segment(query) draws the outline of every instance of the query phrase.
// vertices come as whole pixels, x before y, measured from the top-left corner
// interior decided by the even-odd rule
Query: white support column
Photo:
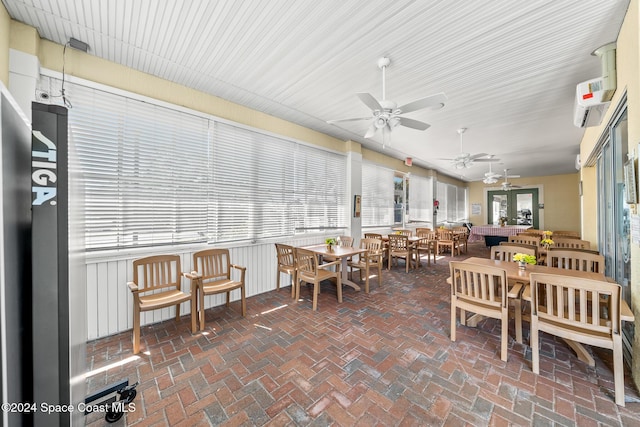
[[[362,218],[354,216],[354,204],[356,195],[362,195],[362,154],[359,152],[349,151],[347,162],[347,186],[350,200],[349,203],[350,235],[354,238],[354,246],[359,245],[359,241],[362,234]]]
[[[31,109],[31,104],[35,99],[36,89],[40,74],[40,65],[37,57],[14,49],[10,49],[9,56],[9,90],[21,109],[28,118],[30,123],[32,118]]]

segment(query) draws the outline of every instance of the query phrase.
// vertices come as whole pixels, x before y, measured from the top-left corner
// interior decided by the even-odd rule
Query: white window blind
[[[293,194],[294,166],[292,154],[297,144],[293,142],[258,133],[250,130],[223,123],[215,123],[213,127],[212,168],[210,174],[212,179],[211,192],[210,240],[221,242],[292,235],[293,227]]]
[[[464,222],[468,221],[468,217],[467,212],[468,208],[467,201],[467,188],[457,187],[457,205],[456,218],[456,222]]]
[[[207,240],[201,228],[207,212],[207,192],[206,181],[208,162],[208,120],[105,92],[76,85],[68,85],[66,94],[73,99],[73,107],[69,112],[69,127],[81,174],[83,178],[85,222],[85,244],[88,249],[111,248],[181,243]]]
[[[225,242],[289,236],[326,229],[347,228],[346,156],[174,109],[77,84],[66,83],[65,90],[74,107],[69,111],[69,128],[78,163],[71,164],[82,175],[85,206],[85,242],[88,250],[94,250],[200,242]],[[50,78],[48,91],[59,92],[59,81]]]
[[[409,222],[427,222],[431,223],[433,220],[433,182],[431,177],[426,177],[416,176],[412,174],[409,180]]]
[[[437,216],[439,222],[449,221],[452,222],[461,222],[467,219],[466,188],[457,186],[455,185],[438,182],[437,187],[438,199],[440,204]]]
[[[294,221],[296,233],[310,233],[326,230],[343,229],[347,227],[347,215],[348,207],[346,191],[346,160],[344,156],[307,146],[297,145],[294,155],[295,166],[294,183]]]
[[[368,162],[363,162],[362,167],[362,188],[361,215],[363,227],[388,227],[394,225],[394,171]]]

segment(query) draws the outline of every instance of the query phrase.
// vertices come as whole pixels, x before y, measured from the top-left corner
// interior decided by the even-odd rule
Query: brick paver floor
[[[142,352],[138,358],[132,358],[131,331],[87,343],[87,370],[98,372],[88,378],[87,388],[89,392],[121,379],[139,383],[133,409],[115,424],[107,424],[98,412],[87,416],[87,425],[176,426],[463,426],[512,425],[537,426],[640,426],[640,400],[628,370],[625,374],[627,403],[625,408],[614,405],[611,351],[590,348],[596,361],[595,369],[581,362],[563,342],[548,335],[541,336],[541,375],[532,374],[527,323],[522,346],[513,340],[513,321],[511,322],[508,362],[500,361],[500,324],[492,319],[481,321],[477,328],[458,326],[457,342],[450,342],[450,291],[446,281],[450,257],[441,257],[436,264],[405,272],[403,261],[390,271],[384,270],[382,287],[372,280],[370,295],[344,287],[344,302],[338,305],[332,283],[323,284],[317,312],[311,311],[310,288],[303,289],[298,303],[290,298],[290,287],[247,298],[247,318],[240,317],[238,301],[229,309],[217,307],[207,310],[205,332],[191,335],[188,315],[178,323],[169,321],[142,327]],[[470,256],[488,256],[488,248],[477,242],[458,260]]]

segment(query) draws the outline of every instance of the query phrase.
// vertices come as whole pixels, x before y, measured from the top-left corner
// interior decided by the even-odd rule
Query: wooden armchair
[[[297,270],[294,254],[294,248],[290,245],[275,243],[277,258],[277,290],[280,290],[280,279],[281,273],[287,274],[291,276],[291,297],[295,297],[295,286]]]
[[[554,236],[552,240],[554,241],[554,248],[563,248],[586,249],[590,249],[591,245],[589,241],[585,240],[582,240],[578,238],[564,237],[556,237]]]
[[[466,312],[470,311],[479,315],[499,319],[501,323],[501,360],[507,361],[509,311],[508,304],[508,287],[506,270],[496,267],[451,261],[450,265],[451,293],[451,340],[456,341],[457,310],[460,309],[460,325],[466,325]],[[515,289],[511,291],[518,294],[520,289]]]
[[[458,255],[460,255],[460,251],[458,243],[458,236],[450,229],[438,229],[437,252],[438,254],[442,253],[444,249],[449,249],[452,257]]]
[[[387,237],[389,238],[388,259],[388,270],[390,270],[394,259],[401,258],[405,258],[405,269],[407,273],[411,262],[413,251],[410,244],[408,240],[408,236],[400,234],[391,234]]]
[[[394,229],[393,232],[394,234],[398,234],[403,235],[410,237],[413,235],[413,231],[410,229]]]
[[[550,274],[532,273],[530,279],[532,294],[531,337],[532,361],[532,371],[539,375],[539,336],[541,331],[563,338],[574,348],[576,342],[606,348],[613,350],[613,362],[615,394],[615,403],[625,407],[624,388],[624,373],[621,328],[621,285],[603,280],[595,280]]]
[[[465,226],[457,226],[452,229],[455,235],[457,236],[458,240],[459,251],[463,251],[461,250],[464,249],[464,253],[468,253],[468,243],[469,229]]]
[[[369,294],[369,283],[370,269],[373,267],[377,267],[378,271],[378,286],[381,287],[381,282],[383,258],[383,240],[377,239],[364,238],[360,240],[360,248],[367,249],[367,253],[360,254],[353,258],[347,265],[353,269],[359,269],[360,281],[362,281],[362,272],[365,271],[365,292]]]
[[[317,256],[314,252],[301,248],[295,248],[295,254],[298,270],[296,282],[295,299],[298,300],[300,296],[300,282],[313,284],[312,307],[315,312],[317,309],[317,302],[320,291],[320,282],[329,279],[335,279],[337,286],[337,296],[338,302],[342,302],[341,265],[339,259],[329,263],[320,264]],[[335,266],[335,272],[327,268]]]
[[[514,245],[508,244],[499,244],[501,245],[491,247],[491,259],[496,260],[513,262],[513,255],[520,253],[537,257],[537,250],[536,246],[515,244]]]
[[[339,246],[348,247],[353,247],[354,239],[353,237],[344,235],[340,235],[342,236],[338,236],[336,240],[336,244]]]
[[[554,248],[549,251],[547,255],[547,265],[551,267],[581,271],[600,273],[604,274],[605,266],[605,261],[604,256],[588,252],[572,250],[566,250]]]
[[[146,257],[133,261],[133,281],[126,283],[133,294],[133,351],[136,355],[140,350],[140,328],[142,312],[175,306],[175,318],[177,322],[180,317],[180,303],[191,301],[191,325],[192,333],[196,333],[196,293],[193,286],[190,293],[183,292],[181,285],[182,274],[180,257],[176,255],[161,255]]]
[[[534,253],[533,254],[540,263],[540,258],[538,253],[538,249],[539,249],[537,246],[528,244],[512,242],[501,242],[500,241],[499,246],[508,246],[513,248],[517,247],[525,249],[526,250],[519,253],[523,253],[530,254],[530,251],[527,251],[532,249]]]
[[[530,229],[526,229],[519,234],[525,234],[538,236],[538,240],[541,240],[543,236],[544,232],[544,230],[529,228]]]
[[[575,238],[580,239],[581,237],[579,232],[574,231],[556,230],[557,231],[553,231],[553,237],[571,238]]]
[[[205,318],[204,297],[207,295],[213,295],[222,293],[226,293],[226,306],[230,307],[230,294],[232,290],[240,289],[241,305],[241,313],[243,317],[246,316],[245,278],[246,268],[230,263],[229,249],[209,249],[193,253],[193,261],[194,271],[184,274],[187,278],[191,279],[197,290],[199,302],[199,310],[198,310],[200,330],[204,330]],[[240,276],[239,280],[233,280],[232,275],[232,269],[236,270]]]
[[[540,248],[541,237],[535,234],[520,234],[513,236],[508,236],[508,243],[517,243],[531,245],[535,246],[538,248]]]
[[[422,254],[426,253],[427,257],[428,265],[432,264],[431,263],[431,257],[433,257],[433,263],[436,264],[436,259],[437,245],[438,237],[437,232],[431,231],[421,231],[416,234],[422,239],[416,244],[416,253],[417,262],[421,264],[421,258]],[[431,230],[429,229],[419,229],[422,230]]]
[[[430,228],[426,227],[419,227],[417,228],[416,229],[416,235],[418,235],[421,233],[426,233],[434,231]]]

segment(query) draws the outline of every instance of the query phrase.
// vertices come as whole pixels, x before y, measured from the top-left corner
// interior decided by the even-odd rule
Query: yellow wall
[[[637,111],[640,107],[640,65],[640,40],[639,9],[638,0],[631,0],[626,16],[617,40],[616,62],[617,74],[617,90],[600,126],[587,128],[580,146],[581,159],[584,163],[597,152],[596,147],[603,134],[607,131],[607,127],[622,97],[626,93],[627,97],[629,153],[635,153],[636,158],[640,155],[637,151],[637,145],[640,140],[640,121]],[[638,319],[635,323],[635,340],[633,344],[633,359],[632,374],[636,385],[640,384],[640,261],[640,249],[637,245],[631,244],[631,279],[632,309]],[[584,234],[595,240],[597,231],[597,187],[595,167],[589,166],[582,169],[583,190],[585,195],[582,199],[582,207]],[[637,214],[638,205],[632,207],[632,212]]]
[[[514,178],[509,180],[512,184],[525,187],[530,186],[541,186],[542,191],[539,195],[540,203],[544,203],[544,210],[539,211],[543,221],[544,229],[555,230],[580,231],[580,223],[579,173],[570,174],[524,178]],[[469,205],[479,203],[482,207],[481,215],[470,216],[469,221],[476,225],[484,224],[486,220],[487,205],[484,189],[499,190],[499,185],[488,186],[480,182],[471,182],[469,186]],[[471,214],[471,206],[468,210]]]
[[[0,3],[0,80],[7,88],[9,84],[9,44],[11,20],[10,17],[2,3]]]

